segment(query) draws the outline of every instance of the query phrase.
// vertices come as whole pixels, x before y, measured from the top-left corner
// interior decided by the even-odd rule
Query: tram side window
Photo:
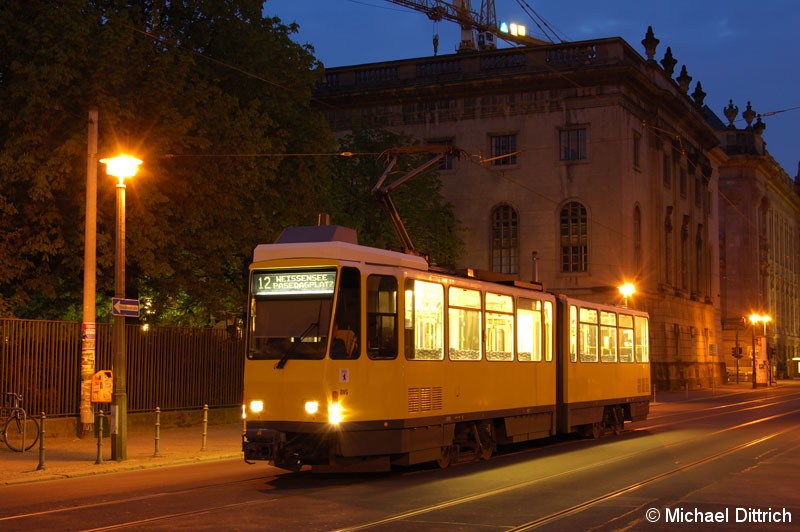
[[[542,348],[543,344],[542,335],[542,318],[541,301],[521,298],[518,300],[517,317],[517,356],[519,361],[542,361]]]
[[[481,325],[481,295],[479,291],[465,289],[457,287],[450,287],[448,293],[449,359],[454,360],[478,360],[482,358],[481,348],[482,344]]]
[[[613,312],[600,311],[600,332],[601,362],[617,362],[617,314]]]
[[[331,343],[330,355],[331,359],[357,359],[359,355],[360,322],[361,308],[360,271],[351,267],[342,267],[338,296],[336,302],[333,335]]]
[[[598,362],[598,311],[594,309],[580,308],[579,319],[580,317],[580,332],[579,353],[581,362]]]
[[[577,342],[578,326],[577,307],[573,305],[570,305],[569,310],[569,342],[570,362],[577,362]]]
[[[495,294],[486,292],[485,297],[486,319],[486,359],[493,361],[508,361],[513,360],[514,330],[514,308],[512,296]]]
[[[619,358],[620,362],[627,363],[634,362],[634,341],[633,316],[624,314],[618,315],[619,321]]]
[[[635,316],[635,325],[634,329],[635,337],[635,352],[636,362],[649,362],[649,343],[648,318],[643,316]]]
[[[553,315],[553,303],[549,301],[544,301],[544,310],[543,315],[544,321],[545,355],[545,359],[548,363],[553,360],[553,332],[554,328]]]
[[[396,359],[398,351],[397,280],[394,276],[370,275],[367,279],[367,354],[372,359]]]
[[[444,355],[443,342],[443,331],[444,295],[442,285],[418,280],[408,279],[405,285],[405,306],[404,327],[405,357],[410,360],[442,360]]]

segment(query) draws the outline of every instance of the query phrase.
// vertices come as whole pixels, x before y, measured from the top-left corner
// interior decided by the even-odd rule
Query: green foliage
[[[322,70],[311,49],[290,40],[297,28],[263,14],[261,0],[184,0],[180,2],[101,0],[4,0],[0,5],[0,315],[44,319],[80,319],[82,315],[85,200],[88,110],[94,105],[99,111],[99,158],[130,152],[144,161],[138,175],[126,182],[126,297],[138,297],[148,306],[142,320],[155,324],[207,326],[244,313],[247,268],[256,244],[273,241],[286,226],[313,224],[318,212],[330,212],[335,222],[357,228],[364,244],[398,247],[387,215],[369,194],[382,171],[384,160],[374,156],[341,159],[334,165],[329,158],[302,155],[331,153],[335,144],[322,114],[312,108],[312,92]],[[418,250],[430,253],[439,263],[452,263],[462,250],[451,208],[441,201],[437,176],[419,176],[392,194]],[[110,297],[114,294],[116,181],[98,167],[97,228],[97,321],[110,319]],[[346,139],[341,150],[376,152],[410,143],[388,132],[364,130]],[[427,155],[403,156],[403,171],[418,165]]]
[[[342,157],[335,160],[332,181],[333,223],[354,228],[358,231],[360,243],[381,248],[402,248],[402,242],[395,231],[388,213],[382,204],[371,196],[372,189],[386,169],[387,157],[384,153],[388,149],[414,145],[413,139],[381,129],[357,129],[341,141],[341,150],[357,154],[352,157]],[[458,224],[451,207],[441,196],[441,183],[437,172],[430,170],[412,178],[401,185],[391,193],[391,197],[416,249],[441,265],[454,265],[463,252],[463,243],[458,235]],[[383,184],[393,183],[411,170],[421,165],[435,155],[431,153],[410,153],[399,156],[397,164]]]
[[[243,311],[247,266],[255,244],[272,240],[284,226],[312,220],[327,192],[319,177],[326,175],[326,162],[317,158],[252,156],[256,154],[291,154],[330,151],[331,136],[321,116],[310,109],[311,91],[321,68],[309,49],[290,41],[294,29],[262,14],[262,2],[253,0],[160,2],[6,0],[0,10],[0,315],[41,318],[73,317],[81,306],[86,160],[86,117],[90,105],[100,108],[100,158],[129,150],[144,161],[140,174],[127,183],[126,242],[128,298],[141,294],[157,302],[150,321],[185,325],[182,310],[193,324],[211,324]],[[114,291],[115,181],[100,168],[98,178],[97,287],[102,299]]]

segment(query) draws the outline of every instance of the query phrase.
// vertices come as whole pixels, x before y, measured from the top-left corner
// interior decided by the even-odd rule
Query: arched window
[[[493,272],[517,274],[519,270],[518,216],[516,211],[509,204],[503,204],[494,208],[491,213],[492,234],[491,249],[491,268]]]
[[[580,202],[569,202],[561,209],[560,218],[561,271],[566,273],[581,272],[586,272],[588,264],[588,226],[586,209]]]

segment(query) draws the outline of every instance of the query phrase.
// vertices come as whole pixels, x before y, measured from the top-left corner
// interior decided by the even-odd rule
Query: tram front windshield
[[[327,346],[336,276],[336,270],[259,270],[253,272],[251,280],[250,334],[249,359],[320,359],[324,357]]]

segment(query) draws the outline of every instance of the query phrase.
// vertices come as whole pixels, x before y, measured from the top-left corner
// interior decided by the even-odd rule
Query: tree
[[[291,42],[295,28],[262,14],[262,2],[254,0],[186,0],[182,2],[101,0],[81,1],[6,0],[0,8],[0,288],[0,315],[42,318],[77,318],[82,295],[83,213],[86,154],[86,112],[91,105],[100,107],[100,155],[114,155],[122,146],[145,161],[139,174],[127,184],[127,283],[130,297],[137,292],[149,301],[151,322],[206,325],[243,310],[247,267],[255,244],[272,240],[284,226],[312,220],[327,195],[326,160],[292,155],[325,152],[333,145],[324,119],[310,107],[311,93],[321,68],[310,49]],[[114,250],[114,181],[100,170],[98,181],[98,289],[101,295],[113,292]]]
[[[357,128],[341,141],[341,151],[355,153],[356,156],[338,158],[334,164],[331,190],[333,219],[336,223],[354,228],[358,231],[360,243],[382,248],[399,248],[402,244],[393,227],[389,216],[382,205],[372,197],[371,190],[384,172],[387,161],[383,152],[389,149],[413,145],[413,139],[381,129]],[[411,179],[393,191],[391,196],[415,247],[440,265],[454,265],[463,252],[463,243],[458,234],[458,223],[450,205],[442,197],[440,180],[436,171],[428,171]],[[387,182],[391,182],[433,157],[434,152],[402,155]]]

